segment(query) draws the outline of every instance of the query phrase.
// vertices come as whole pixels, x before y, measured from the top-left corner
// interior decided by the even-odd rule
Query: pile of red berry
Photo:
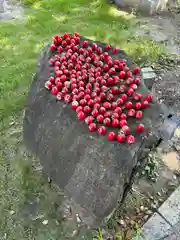
[[[133,118],[135,119],[142,119],[143,115],[143,110],[147,108],[152,100],[152,96],[150,95],[143,96],[141,93],[137,92],[138,88],[141,83],[140,74],[140,68],[135,66],[132,71],[129,68],[125,59],[112,58],[112,56],[118,54],[118,50],[107,44],[103,49],[95,43],[91,43],[86,40],[82,40],[77,32],[73,33],[75,34],[69,35],[65,32],[63,36],[57,36],[53,37],[53,41],[49,48],[52,54],[49,64],[53,72],[53,76],[50,76],[44,86],[54,95],[56,95],[57,101],[62,100],[66,103],[71,103],[72,108],[77,114],[77,119],[84,120],[91,132],[96,131],[101,135],[105,135],[107,132],[107,139],[110,141],[116,140],[120,143],[126,142],[129,144],[133,144],[136,139],[131,133],[131,129],[128,125],[128,120]],[[142,123],[137,123],[135,129],[136,132],[141,133],[146,129]]]

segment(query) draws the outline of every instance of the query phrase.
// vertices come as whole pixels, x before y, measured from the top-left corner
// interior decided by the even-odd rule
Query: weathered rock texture
[[[49,78],[50,70],[48,64],[50,56],[46,46],[38,62],[38,65],[29,94],[25,111],[24,126],[24,139],[27,147],[35,153],[40,159],[42,166],[49,176],[60,188],[64,189],[65,194],[71,198],[78,205],[86,223],[92,226],[96,226],[104,220],[117,207],[118,201],[122,201],[123,197],[131,180],[133,172],[137,165],[143,158],[147,156],[149,150],[158,143],[157,130],[164,119],[159,114],[164,114],[159,105],[154,102],[145,114],[145,123],[149,131],[153,132],[146,137],[137,136],[137,142],[133,145],[120,144],[113,142],[108,142],[105,137],[96,135],[98,133],[90,133],[86,124],[77,120],[76,115],[71,109],[71,105],[64,105],[63,102],[56,102],[55,97],[44,88],[45,81]],[[128,59],[128,64],[131,68],[133,63],[123,51],[119,51],[117,57]],[[148,91],[142,83],[141,92]],[[133,122],[130,124],[132,129],[134,128]],[[103,44],[98,43],[103,47]]]

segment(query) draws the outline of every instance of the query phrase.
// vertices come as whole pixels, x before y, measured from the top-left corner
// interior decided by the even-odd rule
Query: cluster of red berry
[[[136,66],[132,71],[128,68],[126,59],[114,59],[109,55],[118,54],[118,50],[107,44],[103,49],[95,43],[90,43],[86,40],[82,40],[77,32],[72,35],[68,35],[66,32],[62,37],[58,36],[53,37],[53,41],[49,48],[52,53],[53,53],[49,63],[53,70],[53,76],[51,76],[45,84],[45,87],[54,95],[56,95],[56,100],[62,100],[66,103],[71,103],[72,108],[77,114],[77,118],[80,120],[85,120],[85,122],[88,126],[90,131],[97,131],[100,135],[104,135],[107,133],[107,139],[111,141],[115,140],[121,143],[126,142],[129,144],[133,144],[136,140],[134,136],[130,134],[130,129],[127,122],[128,118],[142,119],[143,115],[143,109],[147,108],[152,100],[152,96],[150,95],[143,96],[142,94],[137,92],[137,90],[141,82],[140,75],[140,68]],[[142,133],[145,129],[144,124],[140,123],[136,125],[136,132]],[[118,130],[116,131],[109,131],[107,132],[107,126]]]

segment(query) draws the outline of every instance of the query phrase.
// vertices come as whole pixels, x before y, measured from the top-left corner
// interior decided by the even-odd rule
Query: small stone
[[[153,209],[157,209],[157,205],[156,204],[152,204],[151,207]]]
[[[13,211],[12,209],[10,212],[10,215],[14,215],[15,213],[14,209]]]
[[[118,221],[120,225],[124,226],[125,225],[125,221],[122,219]]]
[[[149,215],[145,215],[144,218],[144,220],[147,220],[149,217]]]
[[[140,212],[140,211],[137,207],[136,212],[138,215]]]
[[[161,193],[159,192],[156,193],[158,194],[156,195],[161,196]]]
[[[147,210],[146,213],[147,215],[151,215],[153,212],[151,210]]]
[[[15,121],[11,121],[13,122],[10,122],[9,126],[11,126],[15,124]]]
[[[142,213],[145,209],[144,205],[143,207],[142,205],[140,208],[140,211],[142,211]]]
[[[79,216],[80,215],[76,214],[76,219],[77,223],[81,223],[82,221]]]
[[[152,196],[149,197],[151,198],[149,199],[154,200],[154,197]]]
[[[133,226],[135,225],[135,221],[134,220],[130,220],[130,225]]]
[[[48,224],[48,220],[44,220],[42,223],[43,225],[47,225]]]
[[[174,173],[173,178],[175,180],[177,180],[177,177]]]

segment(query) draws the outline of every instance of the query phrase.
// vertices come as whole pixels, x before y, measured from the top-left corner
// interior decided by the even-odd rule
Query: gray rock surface
[[[151,104],[149,111],[145,111],[145,124],[152,133],[147,137],[137,136],[137,142],[130,146],[125,144],[121,145],[113,142],[108,142],[105,137],[99,136],[95,133],[90,133],[85,123],[77,121],[76,116],[69,105],[65,105],[61,102],[56,102],[55,97],[50,94],[44,87],[45,82],[49,76],[50,72],[48,61],[51,56],[46,47],[38,62],[38,67],[29,94],[25,111],[24,126],[24,139],[27,147],[35,153],[39,158],[44,169],[51,179],[75,202],[79,209],[79,213],[84,221],[89,225],[97,227],[101,222],[109,216],[118,205],[118,201],[122,201],[127,189],[129,185],[138,161],[141,161],[148,153],[147,149],[151,149],[158,142],[157,131],[163,120],[160,116],[164,113],[159,105],[155,103]],[[132,67],[133,63],[123,51],[119,51],[118,57],[127,59],[129,67]],[[141,92],[147,92],[146,86],[142,84]],[[132,122],[131,129],[135,127]]]

